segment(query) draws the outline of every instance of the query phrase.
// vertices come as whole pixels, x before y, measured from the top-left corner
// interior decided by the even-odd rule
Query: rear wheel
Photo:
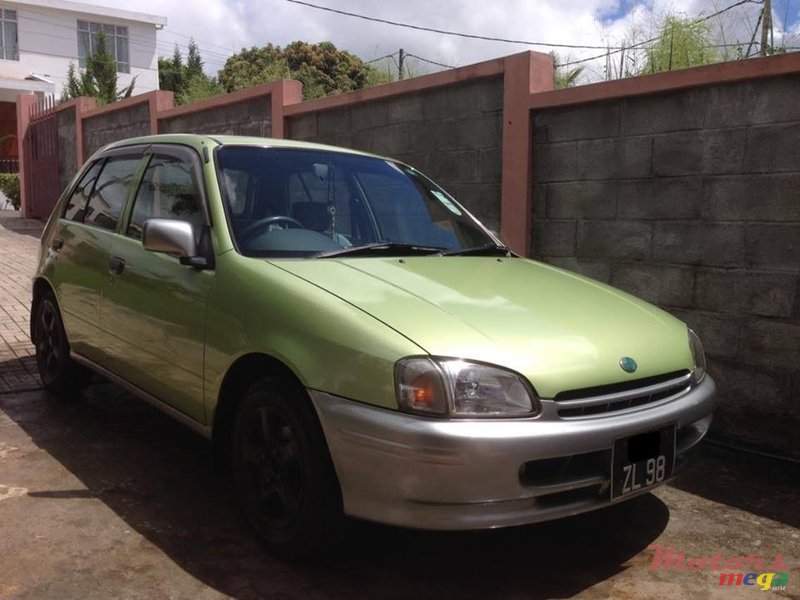
[[[36,359],[40,377],[45,388],[52,393],[59,394],[80,391],[88,384],[90,377],[90,372],[84,367],[74,362],[69,356],[69,346],[58,307],[54,296],[48,292],[37,304],[33,316],[33,339],[36,350]]]
[[[276,378],[267,378],[250,387],[242,400],[236,419],[233,440],[233,465],[236,482],[245,513],[258,534],[274,549],[282,553],[295,556],[312,554],[328,548],[337,536],[344,520],[339,487],[321,428],[303,389]]]

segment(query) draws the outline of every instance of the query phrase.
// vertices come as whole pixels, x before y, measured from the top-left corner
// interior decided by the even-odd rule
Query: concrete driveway
[[[71,401],[53,400],[40,390],[27,333],[28,286],[35,264],[37,226],[0,213],[0,598],[382,598],[710,598],[800,598],[800,465],[704,444],[695,463],[677,483],[621,505],[590,514],[534,526],[480,533],[426,533],[353,522],[347,542],[336,555],[313,563],[289,563],[276,558],[260,545],[238,512],[228,479],[211,473],[209,448],[203,440],[111,384],[99,382]],[[777,555],[789,577],[784,591],[761,591],[757,585],[720,586],[720,572],[766,572]],[[718,565],[740,557],[726,569],[711,569],[715,557]]]

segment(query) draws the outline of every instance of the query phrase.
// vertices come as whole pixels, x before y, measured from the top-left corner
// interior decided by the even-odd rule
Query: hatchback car
[[[45,229],[33,292],[31,334],[43,383],[53,393],[71,393],[87,383],[90,370],[106,376],[211,439],[220,464],[230,463],[246,514],[257,531],[276,548],[293,551],[317,544],[349,516],[409,527],[445,530],[510,526],[571,515],[631,498],[671,479],[709,427],[716,394],[699,339],[684,323],[655,307],[596,281],[513,254],[454,198],[414,168],[392,159],[337,148],[288,141],[220,136],[171,135],[136,138],[109,145],[92,156],[62,196]]]

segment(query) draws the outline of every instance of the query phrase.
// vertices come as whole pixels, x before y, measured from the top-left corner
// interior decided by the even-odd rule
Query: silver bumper
[[[610,483],[611,450],[615,439],[673,424],[678,425],[676,471],[682,466],[687,451],[706,434],[714,406],[715,384],[708,375],[701,383],[672,401],[634,411],[575,419],[483,420],[433,420],[369,406],[318,391],[309,391],[322,425],[341,487],[345,512],[352,516],[406,527],[447,530],[492,528],[542,521],[575,514],[611,504]],[[553,415],[555,407],[549,406],[543,413]]]

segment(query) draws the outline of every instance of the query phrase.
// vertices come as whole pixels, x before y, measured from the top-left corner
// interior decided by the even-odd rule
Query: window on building
[[[17,18],[17,12],[14,10],[0,9],[0,23],[3,27],[0,27],[0,58],[6,60],[19,60]]]
[[[78,48],[79,64],[82,69],[86,67],[86,57],[93,53],[98,47],[98,35],[101,30],[105,32],[106,49],[116,60],[118,72],[130,73],[128,27],[78,20]]]

